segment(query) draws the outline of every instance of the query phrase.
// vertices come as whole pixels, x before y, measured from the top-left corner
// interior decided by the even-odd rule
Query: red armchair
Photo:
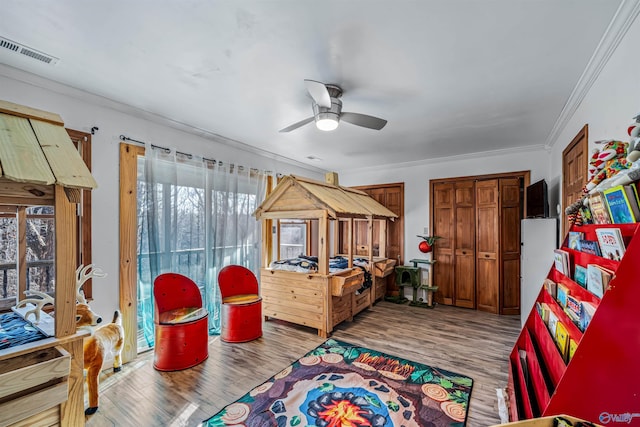
[[[153,288],[155,313],[154,312],[155,334],[154,368],[161,371],[171,371],[180,370],[192,367],[204,361],[208,356],[208,315],[202,304],[202,296],[196,284],[190,278],[174,273],[165,273],[160,275],[155,279]]]
[[[221,316],[221,339],[226,342],[244,342],[253,340],[262,336],[262,299],[259,295],[257,279],[251,270],[239,265],[229,265],[220,270],[218,277],[218,283],[222,297]]]

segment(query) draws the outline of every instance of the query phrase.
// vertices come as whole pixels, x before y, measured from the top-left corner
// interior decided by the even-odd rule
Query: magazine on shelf
[[[603,194],[599,192],[597,192],[588,196],[589,206],[593,220],[593,224],[610,224],[611,222],[608,211]]]
[[[582,252],[594,255],[601,256],[601,252],[597,241],[583,239],[579,241],[580,251]]]
[[[584,239],[584,234],[583,232],[573,231],[569,231],[568,233],[568,237],[567,244],[568,248],[580,251],[580,241]]]
[[[597,236],[602,257],[617,261],[621,260],[626,250],[622,234],[619,228],[599,228],[595,230]]]
[[[640,220],[640,209],[638,206],[638,198],[634,186],[628,185],[619,185],[608,189],[603,192],[612,223],[616,224],[627,223],[633,223]]]

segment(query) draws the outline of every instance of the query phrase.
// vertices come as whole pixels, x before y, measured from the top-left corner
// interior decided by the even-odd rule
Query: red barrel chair
[[[165,273],[160,275],[155,279],[153,289],[155,311],[154,315],[155,331],[154,368],[161,371],[175,371],[192,367],[204,361],[208,356],[208,315],[203,306],[200,290],[192,280],[182,275],[174,273]]]
[[[218,273],[218,284],[220,289],[222,301],[221,310],[221,339],[226,342],[246,342],[262,337],[262,299],[259,294],[257,279],[251,270],[239,265],[230,265],[225,267]]]

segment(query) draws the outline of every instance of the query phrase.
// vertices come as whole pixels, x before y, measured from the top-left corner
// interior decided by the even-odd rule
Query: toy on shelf
[[[611,140],[599,141],[595,142],[598,146],[594,151],[589,162],[588,179],[583,189],[581,197],[564,210],[570,223],[578,226],[591,223],[589,216],[589,208],[588,195],[600,192],[619,185],[626,185],[640,180],[640,131],[640,113],[633,118],[634,122],[626,129],[630,138],[629,142]]]

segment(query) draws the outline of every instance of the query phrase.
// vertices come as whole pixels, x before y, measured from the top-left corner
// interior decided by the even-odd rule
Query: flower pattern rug
[[[318,426],[322,427],[461,426],[465,425],[473,380],[468,377],[337,340],[330,339],[306,355],[203,422],[203,426],[290,427]]]

